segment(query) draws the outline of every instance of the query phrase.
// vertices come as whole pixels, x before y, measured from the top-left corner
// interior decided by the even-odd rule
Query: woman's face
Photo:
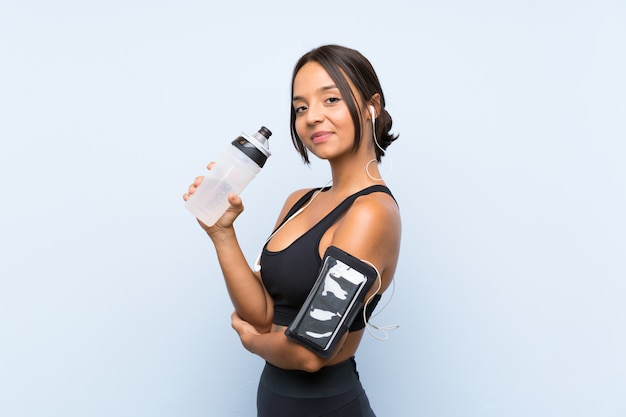
[[[309,62],[302,67],[295,76],[293,90],[293,105],[296,115],[295,125],[297,134],[307,149],[321,159],[331,159],[353,151],[355,131],[353,121],[346,103],[335,83],[323,67],[318,62]]]

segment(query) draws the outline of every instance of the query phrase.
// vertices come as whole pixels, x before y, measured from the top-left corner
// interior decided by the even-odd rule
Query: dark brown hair
[[[399,136],[391,134],[392,118],[385,109],[385,98],[378,78],[369,60],[356,50],[336,45],[326,45],[314,49],[302,56],[296,64],[292,76],[291,88],[292,98],[295,78],[298,72],[306,63],[317,62],[324,68],[336,84],[342,96],[346,103],[354,124],[355,133],[354,150],[358,149],[361,139],[361,122],[359,108],[368,101],[377,93],[380,97],[380,112],[376,120],[376,137],[382,150],[375,146],[376,158],[379,162],[385,153],[384,150]],[[297,134],[295,126],[296,115],[295,108],[291,105],[290,129],[293,143],[305,162],[309,164],[308,152],[302,141]],[[349,80],[365,103],[357,103],[356,98],[349,84]]]

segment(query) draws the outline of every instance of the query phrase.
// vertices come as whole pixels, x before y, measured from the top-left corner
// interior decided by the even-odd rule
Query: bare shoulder
[[[351,247],[356,251],[375,252],[386,252],[387,256],[398,251],[399,247],[401,231],[401,220],[399,208],[394,199],[387,194],[378,192],[359,197],[351,206],[340,223],[335,234],[335,242]]]
[[[371,227],[375,228],[378,223],[388,227],[400,226],[400,214],[398,206],[395,200],[388,194],[380,192],[377,192],[362,196],[355,200],[351,208],[347,211],[346,216],[347,220]]]
[[[300,189],[293,192],[288,196],[284,204],[282,211],[285,213],[300,199],[308,192],[311,191],[311,188],[307,188],[305,189]]]
[[[299,189],[294,191],[287,197],[286,204],[291,204],[292,205],[298,200],[303,197],[306,193],[312,190],[311,188],[306,188],[302,189]]]
[[[280,222],[298,200],[304,196],[308,192],[312,189],[309,188],[307,189],[300,189],[292,192],[286,199],[284,203],[280,213],[277,220],[277,224]]]

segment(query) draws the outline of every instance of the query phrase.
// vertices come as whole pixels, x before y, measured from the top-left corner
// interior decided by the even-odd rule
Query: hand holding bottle
[[[209,235],[214,234],[217,230],[221,230],[231,228],[236,218],[242,213],[244,208],[242,202],[242,200],[238,195],[231,193],[227,198],[228,202],[230,205],[221,217],[212,225],[207,225],[199,219],[197,219],[200,225]],[[201,184],[204,179],[204,176],[197,176],[193,183],[189,185],[187,193],[183,194],[183,199],[186,203]],[[210,171],[215,164],[215,162],[211,162],[207,165],[207,169]]]
[[[271,133],[266,127],[262,127],[253,135],[248,135],[244,133],[233,141],[217,161],[210,165],[210,172],[194,186],[192,196],[188,195],[186,200],[186,208],[192,213],[204,224],[208,226],[215,224],[227,210],[232,210],[231,194],[239,194],[263,167],[270,154],[268,143]],[[243,209],[242,207],[236,214],[233,220]]]

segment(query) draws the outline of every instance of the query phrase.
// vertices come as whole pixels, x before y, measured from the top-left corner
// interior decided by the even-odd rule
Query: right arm
[[[208,226],[199,220],[197,221],[210,238],[215,248],[218,260],[231,301],[239,317],[251,324],[261,333],[270,331],[273,320],[273,300],[263,285],[260,274],[252,271],[239,245],[233,225],[236,218],[240,215],[244,208],[240,197],[232,194],[228,197],[230,205],[228,209],[213,226]],[[287,200],[279,216],[279,221],[285,216],[288,210],[304,192],[302,190],[291,195]],[[190,185],[188,191],[183,197],[186,202],[202,181],[204,177],[200,176],[195,179],[194,183]],[[213,162],[207,168],[211,169]]]
[[[238,242],[233,223],[243,210],[243,205],[240,197],[232,194],[228,197],[230,205],[228,209],[214,225],[209,226],[198,220],[200,225],[210,238],[215,248],[218,260],[230,298],[237,313],[243,318],[261,331],[269,331],[273,318],[273,302],[262,283],[259,275],[252,271],[247,262]],[[200,176],[189,187],[188,192],[183,195],[183,199],[187,201],[202,181],[204,177]],[[209,170],[212,164],[208,166]]]
[[[258,273],[252,271],[241,249],[234,229],[232,225],[230,227],[222,228],[218,231],[207,232],[214,246],[218,260],[230,298],[236,311],[241,317],[245,316],[247,320],[262,332],[269,330],[273,320],[273,301],[264,286]],[[235,195],[229,195],[229,201],[232,208],[242,207],[240,198]]]

